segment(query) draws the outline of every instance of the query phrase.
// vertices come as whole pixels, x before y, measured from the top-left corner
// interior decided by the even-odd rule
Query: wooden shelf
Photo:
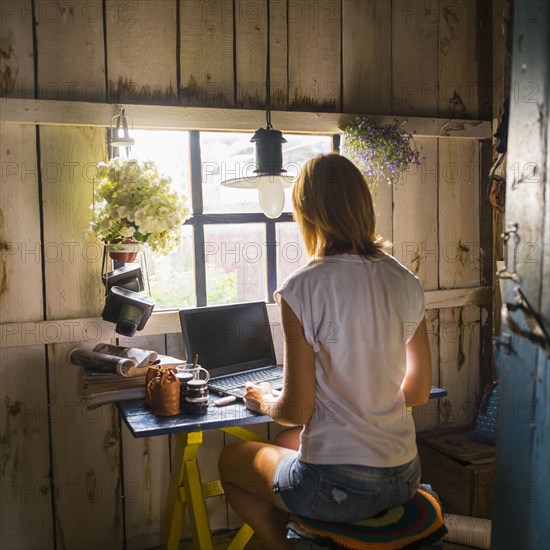
[[[252,132],[265,124],[265,111],[261,110],[127,104],[126,111],[136,129],[211,130],[240,131]],[[118,113],[118,104],[82,102],[1,98],[0,121],[6,123],[49,125],[91,126],[108,127],[114,115]],[[384,115],[365,115],[378,125],[397,122],[410,133],[420,137],[487,139],[492,137],[492,122],[488,120],[449,119]],[[356,114],[288,111],[272,111],[272,119],[274,127],[284,132],[330,134],[338,133],[343,125],[354,118]]]
[[[64,319],[33,322],[7,323],[0,325],[0,348],[35,345],[54,344],[74,342],[96,342],[109,340],[117,336],[114,331],[114,324],[106,322],[97,316],[92,318]],[[425,296],[426,309],[434,309],[488,304],[491,300],[491,287],[476,287],[472,288],[426,291]],[[167,310],[153,313],[143,330],[135,336],[149,336],[163,334],[179,333],[181,329],[177,310]],[[278,306],[274,304],[268,304],[268,311],[272,323],[276,323]]]

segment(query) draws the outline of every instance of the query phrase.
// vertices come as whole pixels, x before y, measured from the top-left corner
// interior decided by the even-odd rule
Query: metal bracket
[[[532,306],[519,286],[515,286],[514,290],[516,294],[516,298],[515,303],[504,303],[502,307],[502,316],[504,321],[509,327],[515,335],[522,337],[542,347],[547,356],[550,357],[550,325]],[[523,313],[527,324],[531,330],[528,330],[521,327],[514,321],[510,313],[519,310]]]
[[[520,280],[520,277],[516,270],[516,267],[518,263],[520,237],[518,233],[518,224],[515,223],[508,227],[507,231],[502,234],[506,251],[505,258],[505,268],[497,273],[498,277],[502,279],[511,279],[515,281]]]

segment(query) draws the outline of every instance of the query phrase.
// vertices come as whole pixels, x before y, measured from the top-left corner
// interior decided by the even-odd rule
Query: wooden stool
[[[436,548],[441,548],[440,541],[447,532],[444,524],[442,511],[436,495],[428,485],[421,485],[412,499],[403,505],[389,509],[385,512],[374,517],[354,523],[339,523],[323,522],[290,514],[287,537],[297,550],[324,548],[364,550],[386,550]]]

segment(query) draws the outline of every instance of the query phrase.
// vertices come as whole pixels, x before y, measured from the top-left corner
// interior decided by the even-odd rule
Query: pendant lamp
[[[267,16],[266,82],[266,128],[259,128],[250,140],[254,144],[255,154],[255,165],[254,176],[231,179],[223,181],[222,185],[235,188],[258,189],[260,206],[267,217],[273,219],[279,217],[283,211],[285,199],[284,188],[292,186],[292,178],[285,175],[286,171],[283,167],[282,145],[286,142],[281,132],[273,128],[271,122],[270,93],[270,0],[266,1]]]
[[[110,145],[112,149],[117,148],[125,148],[127,156],[128,158],[130,154],[130,149],[135,143],[135,139],[131,138],[129,134],[128,122],[128,118],[125,114],[125,109],[121,106],[119,110],[119,114],[113,117],[111,123],[111,138]]]

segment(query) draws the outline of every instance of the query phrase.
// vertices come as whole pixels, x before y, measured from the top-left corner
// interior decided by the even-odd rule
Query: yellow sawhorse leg
[[[199,447],[202,442],[202,432],[174,434],[175,446],[172,462],[172,470],[170,478],[165,513],[162,521],[160,541],[162,549],[171,550],[177,550],[179,546],[185,513],[188,512],[195,546],[201,550],[211,550],[213,547],[209,523],[204,498],[223,494],[223,490],[219,481],[202,483],[197,459]],[[253,530],[245,523],[228,546],[228,550],[242,550],[253,535]],[[268,440],[244,428],[236,426],[220,429],[241,439],[249,441],[268,442]]]
[[[208,518],[204,498],[197,458],[199,447],[202,442],[202,432],[175,434],[175,449],[173,455],[172,467],[166,504],[166,509],[161,526],[161,548],[169,550],[178,550],[185,512],[188,511],[195,546],[201,550],[209,550],[213,548]]]
[[[227,547],[227,550],[243,550],[254,533],[251,527],[245,523],[240,529]],[[224,431],[246,441],[255,441],[265,443],[269,443],[269,440],[243,427],[236,426],[234,427],[220,428]]]

